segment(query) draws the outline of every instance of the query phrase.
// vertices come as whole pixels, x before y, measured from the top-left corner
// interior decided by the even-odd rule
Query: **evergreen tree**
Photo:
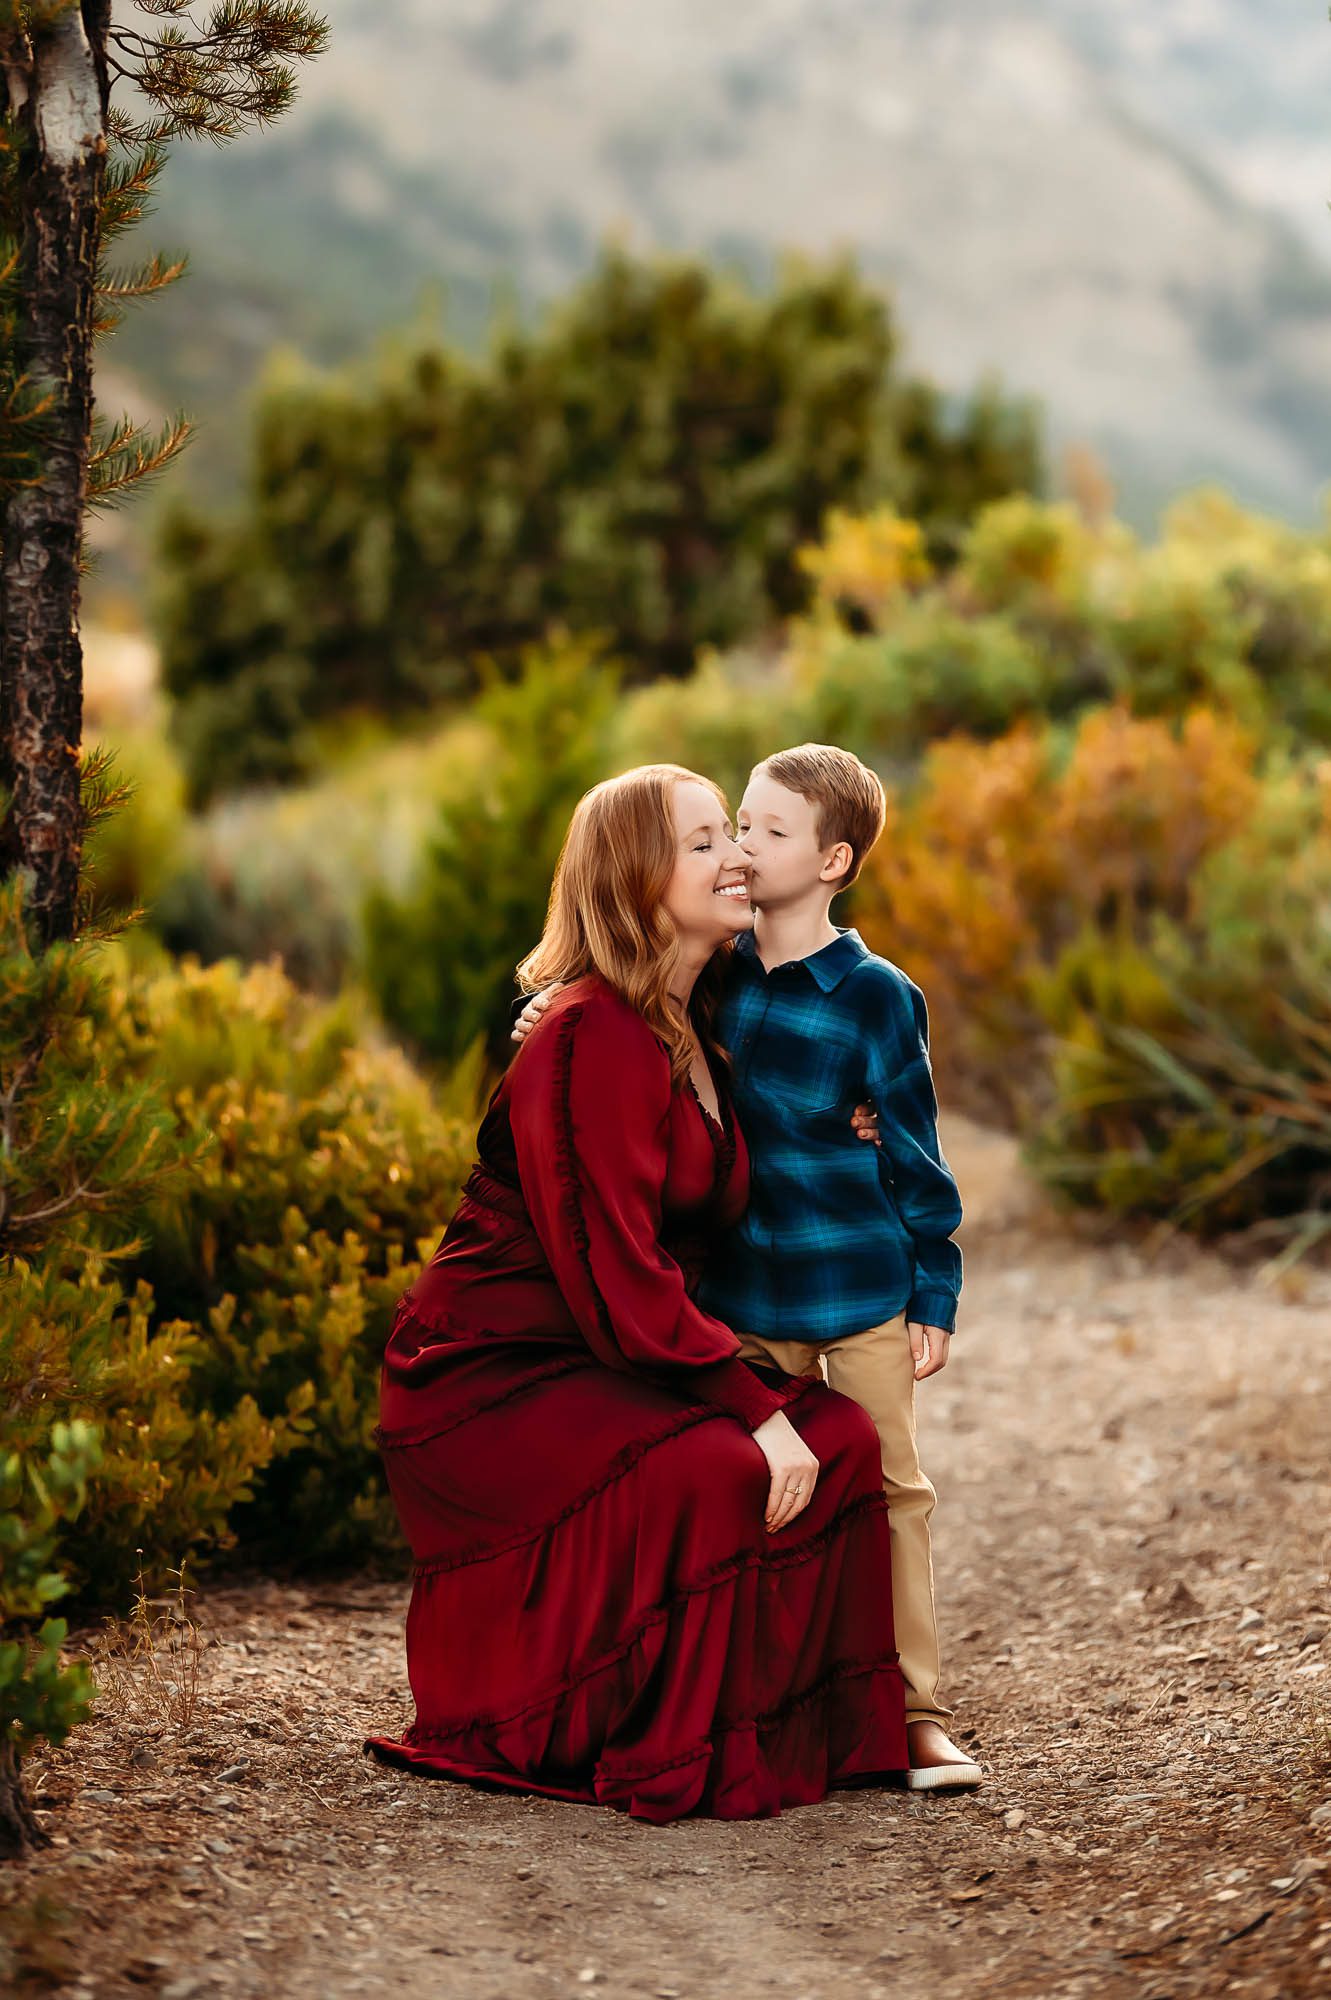
[[[137,270],[113,272],[105,250],[141,216],[174,137],[229,138],[277,116],[291,100],[295,77],[286,58],[312,56],[324,46],[327,26],[298,0],[219,0],[196,22],[190,0],[137,0],[136,13],[162,23],[152,32],[112,23],[110,0],[0,0],[0,630],[0,1272],[0,1618],[0,1852],[23,1852],[38,1835],[21,1789],[20,1758],[35,1739],[62,1735],[86,1708],[87,1682],[59,1664],[59,1620],[29,1638],[26,1624],[61,1591],[60,1577],[44,1568],[59,1520],[77,1510],[98,1440],[85,1426],[43,1428],[41,1404],[50,1386],[75,1395],[100,1364],[115,1321],[98,1274],[109,1251],[107,1217],[137,1199],[167,1162],[149,1092],[111,1090],[86,1037],[96,1029],[81,848],[90,813],[111,804],[103,759],[82,756],[82,660],[78,618],[87,507],[109,505],[164,466],[184,442],[189,425],[175,417],[155,436],[126,417],[110,425],[93,410],[93,340],[118,325],[123,303],[159,291],[182,271],[155,256]],[[133,85],[146,117],[112,102],[118,83]]]
[[[509,670],[552,626],[607,639],[630,681],[687,672],[699,648],[754,636],[807,602],[797,549],[819,535],[827,509],[900,496],[922,509],[941,558],[983,501],[1040,483],[1039,455],[1031,412],[987,392],[959,411],[897,373],[897,337],[888,305],[846,261],[821,269],[791,261],[772,294],[759,298],[696,260],[640,260],[615,250],[536,330],[502,329],[481,364],[429,343],[329,377],[289,373],[271,383],[258,408],[249,501],[232,521],[218,523],[182,506],[163,526],[160,631],[164,676],[196,798],[236,784],[296,778],[316,763],[328,719],[359,708],[398,716],[473,688],[482,656]]]
[[[82,715],[82,661],[78,619],[85,508],[115,503],[128,488],[161,469],[183,444],[188,424],[176,417],[155,437],[127,417],[108,427],[93,414],[93,339],[118,324],[122,303],[160,290],[184,268],[154,257],[138,269],[116,274],[106,264],[104,251],[141,216],[172,139],[184,135],[224,140],[278,115],[293,97],[294,75],[284,58],[313,56],[326,42],[326,25],[297,0],[221,0],[196,24],[190,0],[137,0],[137,12],[166,21],[155,34],[111,24],[111,0],[2,0],[0,50],[6,91],[0,128],[0,648],[0,781],[10,798],[0,836],[0,865],[31,872],[30,912],[44,939],[73,933],[81,838],[79,764]],[[113,86],[130,82],[153,109],[145,118],[112,103]]]

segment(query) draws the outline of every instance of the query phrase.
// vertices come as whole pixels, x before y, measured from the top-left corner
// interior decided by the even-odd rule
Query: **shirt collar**
[[[856,929],[840,929],[836,939],[800,962],[824,992],[833,991],[854,967],[869,954]],[[758,972],[763,972],[753,933],[747,932],[739,935],[736,941],[736,952],[749,961]]]

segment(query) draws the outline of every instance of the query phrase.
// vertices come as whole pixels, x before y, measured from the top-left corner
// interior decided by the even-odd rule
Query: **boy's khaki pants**
[[[773,1363],[790,1376],[825,1376],[831,1388],[863,1406],[878,1430],[891,1536],[893,1615],[904,1684],[907,1720],[936,1719],[946,1728],[953,1716],[939,1695],[940,1653],[934,1598],[929,1522],[936,1500],[935,1490],[919,1465],[914,1408],[914,1366],[904,1312],[887,1322],[851,1336],[823,1343],[772,1340],[745,1333],[738,1358]]]

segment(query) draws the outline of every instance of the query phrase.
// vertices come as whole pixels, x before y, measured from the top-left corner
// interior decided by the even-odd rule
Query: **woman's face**
[[[705,785],[693,779],[678,781],[673,793],[673,814],[676,837],[676,862],[662,900],[685,946],[708,954],[734,935],[752,928],[753,915],[748,893],[749,863],[733,838],[731,823],[716,795]]]

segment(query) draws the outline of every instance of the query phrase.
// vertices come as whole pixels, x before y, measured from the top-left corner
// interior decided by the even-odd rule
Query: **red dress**
[[[656,1822],[695,1812],[728,1819],[768,1814],[907,1766],[902,1686],[892,1628],[889,1537],[876,1431],[864,1411],[818,1382],[765,1380],[736,1357],[737,1337],[692,1302],[711,1233],[741,1212],[749,1184],[746,1150],[723,1096],[724,1125],[708,1117],[693,1090],[673,1088],[666,1050],[639,1015],[598,979],[565,988],[520,1051],[492,1098],[478,1138],[479,1162],[432,1262],[401,1300],[385,1356],[378,1441],[414,1564],[406,1648],[417,1717],[401,1739],[370,1738],[375,1754],[414,1770],[623,1809]],[[812,1502],[776,1535],[763,1526],[769,1469],[750,1431],[783,1406],[821,1464]]]

